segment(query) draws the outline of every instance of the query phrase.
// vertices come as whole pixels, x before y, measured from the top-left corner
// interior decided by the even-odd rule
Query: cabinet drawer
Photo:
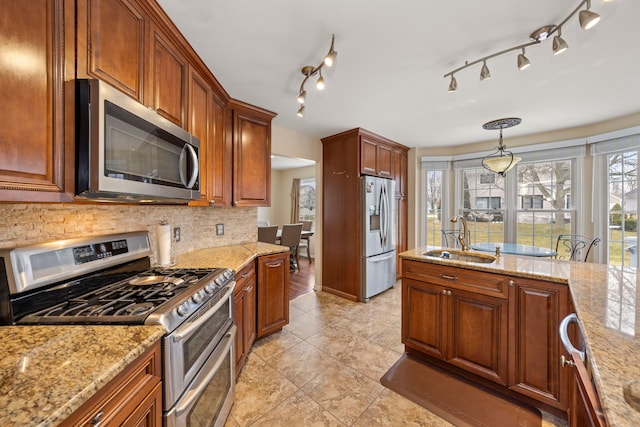
[[[236,284],[234,296],[236,296],[238,293],[246,290],[245,288],[255,285],[256,270],[255,269],[255,262],[251,262],[237,273],[235,275]]]
[[[403,266],[403,277],[407,277],[448,287],[501,298],[508,299],[509,277],[455,267],[415,261],[405,259],[402,264]]]

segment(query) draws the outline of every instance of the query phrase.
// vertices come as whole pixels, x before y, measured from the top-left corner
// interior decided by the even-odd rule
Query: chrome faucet
[[[466,241],[466,237],[468,234],[468,228],[467,223],[463,216],[457,215],[450,219],[451,222],[456,223],[460,220],[462,227],[462,231],[458,235],[458,240],[461,246],[462,251],[468,251],[469,249],[468,243]]]

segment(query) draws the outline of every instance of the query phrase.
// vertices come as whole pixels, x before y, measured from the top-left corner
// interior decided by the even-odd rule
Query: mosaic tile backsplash
[[[153,247],[152,264],[157,254],[156,225],[164,219],[173,227],[181,227],[181,240],[174,245],[177,255],[196,249],[229,245],[257,240],[257,208],[229,208],[170,206],[56,204],[0,204],[0,248],[15,247],[55,240],[84,236],[142,230],[149,230]],[[216,224],[224,223],[224,235],[216,235]]]

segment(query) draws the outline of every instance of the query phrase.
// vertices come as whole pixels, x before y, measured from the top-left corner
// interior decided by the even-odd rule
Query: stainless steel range
[[[153,269],[150,265],[151,243],[147,231],[141,231],[52,242],[11,249],[0,250],[0,325],[47,324],[160,324],[167,330],[163,340],[163,370],[164,374],[163,403],[165,426],[223,426],[233,403],[235,359],[233,355],[236,329],[232,319],[234,276],[229,269]]]

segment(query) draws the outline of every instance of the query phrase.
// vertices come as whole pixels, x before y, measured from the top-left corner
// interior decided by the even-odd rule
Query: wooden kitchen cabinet
[[[360,283],[363,272],[360,261],[361,224],[360,183],[360,175],[373,175],[391,178],[398,176],[406,183],[407,166],[406,155],[408,148],[378,135],[360,128],[356,128],[322,139],[323,147],[323,235],[322,243],[323,251],[323,290],[354,301],[362,300]],[[407,211],[406,198],[399,200],[397,191],[395,202],[397,223],[396,246],[396,255],[406,250],[407,234]],[[401,269],[399,256],[396,261],[396,274],[399,278]],[[399,157],[399,153],[404,153],[404,158]]]
[[[67,426],[76,426],[97,425],[101,421],[102,425],[143,426],[162,426],[162,405],[161,356],[160,340],[158,341],[140,356],[123,371],[86,402],[66,420],[63,424]]]
[[[237,326],[236,345],[235,344],[236,366],[236,376],[238,376],[244,364],[245,359],[256,338],[256,272],[255,263],[252,262],[242,269],[235,275],[236,279],[236,287],[234,293],[234,321]]]
[[[232,99],[227,107],[232,111],[229,136],[233,140],[233,206],[270,206],[271,178],[271,120],[275,117],[275,113]]]
[[[396,279],[402,278],[402,261],[400,254],[408,249],[407,243],[408,239],[407,230],[408,207],[407,186],[408,174],[407,170],[408,158],[407,149],[402,149],[394,148],[391,153],[392,167],[392,177],[395,182],[395,193],[396,215],[397,226],[396,245]]]
[[[563,350],[558,331],[560,322],[570,311],[568,285],[515,277],[511,279],[515,285],[515,295],[512,306],[514,318],[510,352],[513,358],[509,384],[510,389],[556,408],[566,411],[569,405],[570,370],[561,368],[560,361]]]
[[[74,160],[75,132],[73,124],[75,91],[72,83],[75,75],[75,2],[71,0],[34,0],[27,3],[19,0],[3,0],[0,4],[0,14],[4,17],[0,32],[0,49],[9,55],[11,64],[5,67],[0,82],[2,127],[0,125],[0,201],[49,202],[61,202],[73,200],[74,192]]]
[[[454,269],[405,260],[403,273],[402,320],[402,341],[406,347],[435,358],[502,385],[506,385],[508,378],[508,350],[507,341],[509,322],[509,303],[506,288],[507,278],[459,269]]]
[[[257,338],[261,338],[270,334],[281,330],[284,325],[289,323],[289,252],[275,254],[258,257],[257,262]]]

